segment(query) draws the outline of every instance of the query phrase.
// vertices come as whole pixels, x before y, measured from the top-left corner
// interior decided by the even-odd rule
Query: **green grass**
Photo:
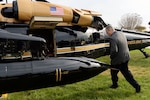
[[[72,84],[47,88],[35,90],[27,91],[12,93],[8,94],[8,98],[3,100],[149,100],[150,96],[150,90],[149,92],[150,84],[150,58],[144,58],[144,57],[140,51],[135,50],[130,52],[131,54],[131,59],[129,63],[129,68],[133,74],[135,78],[141,85],[141,93],[135,93],[135,89],[126,81],[122,75],[122,74],[119,73],[119,88],[115,89],[110,89],[109,87],[111,84],[111,82],[109,70],[106,71],[102,73],[97,76],[90,79]],[[108,63],[110,62],[109,56],[106,56],[98,58],[98,60]],[[150,54],[150,49],[145,50]]]

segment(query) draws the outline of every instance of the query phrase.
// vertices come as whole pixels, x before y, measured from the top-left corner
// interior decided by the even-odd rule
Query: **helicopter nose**
[[[5,93],[21,91],[28,90],[37,89],[47,87],[59,86],[61,85],[70,84],[88,79],[93,77],[101,73],[109,68],[109,65],[102,62],[98,61],[94,59],[83,57],[53,57],[42,60],[30,61],[23,62],[3,63],[0,64],[0,68],[1,68],[0,72],[1,80],[0,78],[1,93]],[[10,83],[14,84],[10,86]],[[36,84],[33,83],[37,82],[36,83]]]
[[[85,80],[93,77],[101,73],[106,70],[110,67],[110,65],[102,62],[98,61],[97,60],[84,57],[66,57],[62,58],[69,61],[67,61],[68,64],[66,65],[71,65],[70,67],[66,67],[68,66],[61,68],[60,67],[56,73],[58,73],[58,75],[56,77],[57,81],[58,79],[60,83],[65,84],[72,83]],[[76,62],[76,64],[70,64],[73,63]]]

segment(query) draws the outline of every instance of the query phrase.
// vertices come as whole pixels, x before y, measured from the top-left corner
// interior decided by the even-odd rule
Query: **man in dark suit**
[[[111,64],[113,68],[111,70],[111,75],[112,83],[113,83],[111,87],[109,88],[117,88],[118,86],[118,77],[117,75],[119,71],[121,72],[126,79],[135,89],[137,93],[139,93],[141,89],[140,85],[137,82],[134,78],[130,71],[128,69],[128,62],[130,58],[129,50],[126,37],[125,36],[125,35],[120,32],[115,31],[115,30],[111,25],[107,25],[105,29],[107,34],[110,36],[110,52]]]

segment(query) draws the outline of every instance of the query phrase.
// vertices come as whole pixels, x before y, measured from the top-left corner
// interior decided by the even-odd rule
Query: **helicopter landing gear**
[[[143,49],[139,49],[143,54],[145,57],[146,58],[150,57],[150,55],[146,53]]]

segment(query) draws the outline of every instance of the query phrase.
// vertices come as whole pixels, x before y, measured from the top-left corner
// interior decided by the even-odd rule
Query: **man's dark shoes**
[[[141,90],[141,86],[139,84],[136,88],[136,93],[139,93]]]
[[[119,88],[118,87],[118,85],[114,85],[114,84],[109,87],[113,89]]]

